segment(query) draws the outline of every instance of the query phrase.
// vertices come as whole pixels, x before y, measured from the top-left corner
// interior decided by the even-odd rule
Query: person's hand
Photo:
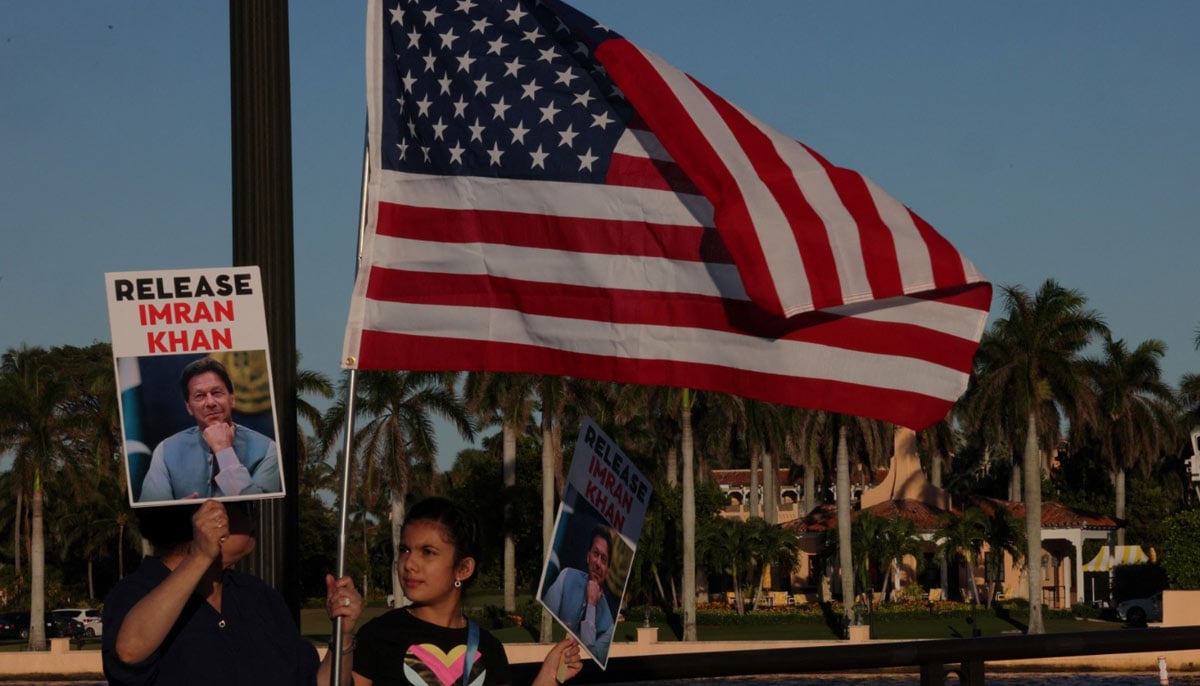
[[[362,597],[356,589],[350,576],[345,576],[337,580],[330,574],[326,574],[326,580],[327,594],[326,609],[330,619],[342,618],[341,632],[345,635],[350,634],[363,610],[363,602]]]
[[[203,436],[210,449],[214,454],[224,449],[232,447],[235,434],[235,426],[230,423],[218,422],[206,426],[203,430]]]
[[[193,541],[192,550],[212,560],[218,559],[221,553],[221,545],[229,537],[229,521],[224,505],[216,500],[207,500],[194,514],[192,518],[193,532]]]
[[[563,683],[577,675],[582,669],[582,656],[579,644],[575,639],[568,637],[558,643],[549,651],[533,683],[536,686],[548,686]]]
[[[598,604],[602,595],[601,586],[596,580],[589,578],[587,585],[586,595],[588,604],[594,606]]]

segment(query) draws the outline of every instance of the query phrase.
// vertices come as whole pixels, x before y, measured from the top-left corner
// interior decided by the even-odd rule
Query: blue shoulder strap
[[[478,653],[479,637],[480,628],[474,621],[468,619],[468,637],[466,654],[464,658],[463,675],[463,686],[468,686],[472,668]]]

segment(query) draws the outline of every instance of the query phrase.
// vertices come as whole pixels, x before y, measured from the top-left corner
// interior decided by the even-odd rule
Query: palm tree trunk
[[[1126,500],[1126,471],[1123,466],[1117,468],[1114,480],[1115,494],[1115,515],[1117,519],[1123,522],[1125,520]],[[1125,528],[1123,525],[1116,531],[1117,541],[1117,545],[1125,545]]]
[[[503,551],[504,569],[503,590],[505,611],[510,614],[516,612],[515,587],[516,578],[515,565],[515,542],[512,524],[513,520],[512,511],[511,494],[516,482],[516,418],[505,416],[503,424],[503,480],[507,493],[503,514],[504,528],[504,547]]]
[[[816,504],[816,493],[815,470],[811,464],[805,466],[804,481],[804,511],[801,515],[801,517],[805,516],[815,508]]]
[[[95,596],[94,573],[93,574],[94,567],[93,556],[89,553],[87,564],[87,573],[88,595],[89,600],[94,600]]]
[[[31,605],[29,635],[29,649],[35,651],[43,651],[47,649],[47,642],[45,620],[45,579],[44,550],[44,497],[39,473],[35,472],[35,481],[32,500],[32,521],[30,566],[31,576],[30,599]]]
[[[542,444],[541,460],[542,476],[542,508],[543,558],[544,560],[553,543],[554,504],[555,499],[554,478],[554,449],[551,427],[553,420],[551,412],[543,406],[541,422]],[[553,640],[553,621],[549,610],[542,608],[539,641],[547,644]]]
[[[838,441],[836,454],[837,524],[839,543],[839,562],[841,577],[844,616],[846,626],[852,624],[855,600],[855,585],[851,542],[851,516],[849,462],[846,427],[839,427]]]
[[[1012,470],[1012,477],[1010,481],[1009,492],[1009,500],[1015,502],[1023,502],[1022,489],[1024,489],[1022,475],[1022,467],[1014,459]]]
[[[765,450],[762,455],[763,479],[764,519],[771,524],[776,524],[778,520],[778,489],[775,483],[776,477],[771,454]]]
[[[23,511],[23,491],[17,488],[16,498],[15,515],[13,528],[14,542],[14,568],[15,578],[19,580],[23,578],[22,565],[21,542],[21,535],[24,512]]]
[[[694,452],[691,418],[691,394],[689,389],[684,389],[682,396],[681,418],[682,434],[681,444],[682,470],[682,490],[683,568],[682,572],[683,640],[693,642],[697,641],[696,612],[696,575],[695,532]]]
[[[679,482],[678,471],[679,473],[679,461],[676,447],[672,445],[667,451],[666,461],[667,483],[670,487],[674,488],[678,486]]]
[[[1037,422],[1035,412],[1031,409],[1028,416],[1026,442],[1023,460],[1025,493],[1027,545],[1026,560],[1029,601],[1029,611],[1028,634],[1044,634],[1041,589],[1040,566],[1042,542],[1041,519],[1041,475],[1039,465],[1037,434]]]

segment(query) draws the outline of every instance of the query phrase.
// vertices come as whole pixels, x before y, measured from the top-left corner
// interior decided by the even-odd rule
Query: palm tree
[[[507,491],[516,486],[516,453],[517,435],[524,430],[533,410],[533,394],[538,377],[531,375],[488,372],[475,372],[468,374],[464,389],[467,407],[479,420],[481,426],[500,420],[502,427],[502,449],[503,481]],[[511,613],[516,611],[516,573],[515,542],[511,524],[513,517],[511,500],[506,499],[503,516],[505,523],[504,546],[504,609]]]
[[[752,573],[756,553],[755,544],[751,532],[752,525],[736,520],[718,517],[706,521],[697,540],[698,554],[709,568],[719,570],[730,575],[732,579],[736,613],[742,617],[746,613],[743,586],[747,574]]]
[[[887,599],[889,583],[896,592],[899,590],[899,573],[905,557],[912,557],[919,566],[923,560],[920,553],[924,542],[912,520],[901,517],[885,519],[884,526],[877,537],[872,541],[870,549],[884,575],[880,591],[880,597]]]
[[[1042,454],[1058,436],[1058,409],[1065,411],[1073,426],[1086,423],[1090,408],[1085,378],[1079,368],[1078,356],[1094,335],[1107,331],[1100,315],[1086,308],[1086,298],[1078,291],[1064,288],[1053,280],[1047,280],[1033,296],[1020,287],[1003,287],[1004,314],[984,336],[976,356],[976,371],[973,388],[969,390],[972,417],[979,421],[985,417],[1003,417],[1011,430],[1019,426],[1018,417],[1023,417],[1025,446],[1022,461],[1026,510],[1027,560],[1041,559],[1041,510]],[[1027,574],[1030,607],[1029,634],[1044,633],[1041,597],[1037,574]]]
[[[980,508],[973,506],[956,515],[951,512],[943,513],[935,538],[938,542],[938,552],[948,558],[956,553],[960,555],[963,561],[967,579],[971,602],[979,603],[979,595],[976,580],[976,573],[979,557],[988,539],[988,517]]]
[[[401,527],[409,494],[425,475],[433,472],[437,446],[433,423],[434,415],[447,420],[468,440],[473,439],[474,429],[454,388],[458,372],[394,371],[368,371],[357,374],[355,414],[369,420],[354,432],[354,456],[359,465],[359,486],[372,486],[367,493],[376,493],[385,488],[389,495],[393,560],[398,559]],[[346,422],[347,377],[341,384],[340,398],[325,414],[323,444],[327,448],[335,443],[343,430]],[[399,600],[403,594],[394,563],[391,571],[393,595]]]
[[[44,349],[23,347],[5,353],[0,364],[0,445],[6,446],[13,457],[12,472],[17,475],[22,493],[28,493],[32,519],[30,547],[31,611],[29,646],[31,650],[46,650],[45,617],[45,559],[43,475],[51,473],[60,462],[59,448],[66,440],[66,426],[61,407],[70,394],[70,386],[57,374],[54,359]]]
[[[747,521],[748,527],[747,535],[753,546],[753,559],[757,568],[757,586],[755,594],[754,607],[759,607],[766,577],[770,569],[775,566],[787,571],[795,564],[799,550],[799,542],[795,533],[762,518],[751,518]]]
[[[1115,517],[1120,520],[1125,520],[1127,470],[1138,467],[1145,470],[1172,439],[1175,398],[1172,389],[1162,380],[1160,361],[1165,356],[1166,346],[1162,341],[1151,339],[1143,342],[1131,351],[1123,340],[1114,340],[1107,333],[1104,338],[1102,357],[1085,359],[1084,364],[1097,404],[1095,416],[1085,432],[1094,435],[1102,456],[1109,465],[1115,492]],[[1117,533],[1119,545],[1124,545],[1125,530],[1123,526]]]
[[[996,585],[1002,572],[1005,552],[1011,557],[1014,567],[1022,563],[1026,541],[1023,522],[1014,516],[1007,507],[996,506],[986,523],[985,539],[989,552],[986,562],[986,578],[988,586],[987,607],[990,608],[996,595]]]

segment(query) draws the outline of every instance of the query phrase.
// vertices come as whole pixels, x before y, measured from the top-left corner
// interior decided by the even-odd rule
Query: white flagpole
[[[348,508],[353,448],[357,370],[352,368],[349,372],[345,403],[346,412],[345,423],[345,435],[339,501],[336,575],[339,579],[345,575]],[[367,212],[367,188],[369,179],[370,163],[369,140],[365,140],[360,198],[360,212],[355,275],[361,262]],[[342,618],[338,617],[334,621],[331,649],[333,652],[331,668],[331,686],[340,686],[343,643],[342,636]]]

